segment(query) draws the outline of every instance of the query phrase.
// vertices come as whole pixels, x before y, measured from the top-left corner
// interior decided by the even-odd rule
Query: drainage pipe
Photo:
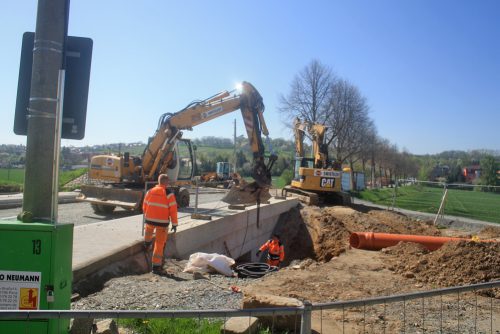
[[[408,242],[412,242],[421,244],[429,250],[432,251],[441,247],[444,243],[452,241],[463,241],[499,242],[495,240],[476,240],[465,238],[442,237],[419,235],[393,234],[385,233],[363,232],[353,232],[350,236],[349,241],[350,245],[355,248],[369,250],[380,250],[380,249],[397,245],[400,241]]]

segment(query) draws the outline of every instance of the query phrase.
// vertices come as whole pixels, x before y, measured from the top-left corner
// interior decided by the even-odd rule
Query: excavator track
[[[320,197],[317,193],[306,191],[300,189],[294,188],[288,185],[289,186],[285,186],[282,190],[282,195],[286,197],[289,193],[290,194],[295,197],[296,197],[302,202],[308,205],[319,205],[321,201]]]
[[[282,195],[286,196],[289,194],[298,198],[302,202],[308,205],[319,205],[323,204],[336,205],[350,206],[352,202],[350,194],[343,192],[329,193],[321,194],[300,189],[287,185],[282,190]]]

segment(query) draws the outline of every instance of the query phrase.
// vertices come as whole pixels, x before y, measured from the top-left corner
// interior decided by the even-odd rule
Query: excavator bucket
[[[267,167],[262,158],[255,161],[254,160],[253,173],[254,182],[248,183],[238,174],[234,172],[233,177],[234,185],[222,200],[222,201],[231,205],[242,204],[255,204],[267,201],[271,197],[269,190],[271,183],[271,175],[270,171],[277,158],[274,154],[269,158],[269,163]]]
[[[256,204],[257,202],[261,203],[267,201],[271,196],[269,192],[269,187],[265,187],[259,186],[257,182],[248,183],[242,179],[241,179],[233,185],[228,193],[222,199],[222,201],[231,205],[242,204]]]

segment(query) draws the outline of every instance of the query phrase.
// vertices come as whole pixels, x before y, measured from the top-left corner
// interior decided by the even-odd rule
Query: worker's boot
[[[153,265],[152,268],[152,273],[154,274],[161,275],[163,272],[163,268],[161,266],[157,266]]]
[[[152,269],[152,273],[156,275],[168,277],[169,277],[173,276],[171,275],[165,270],[164,270],[162,266],[153,266]]]

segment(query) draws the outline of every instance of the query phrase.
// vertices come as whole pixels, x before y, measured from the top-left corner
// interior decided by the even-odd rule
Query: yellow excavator
[[[256,182],[248,183],[243,180],[236,180],[236,184],[223,200],[230,204],[258,203],[269,198],[269,188],[271,184],[270,170],[277,157],[273,153],[265,163],[265,150],[261,135],[269,136],[263,116],[264,108],[263,99],[254,86],[247,82],[243,82],[238,93],[224,91],[204,100],[192,102],[183,109],[175,113],[165,113],[160,117],[156,131],[149,140],[142,155],[133,157],[126,153],[122,156],[108,155],[98,155],[91,159],[89,175],[92,184],[82,186],[78,200],[90,203],[96,213],[111,213],[117,206],[127,209],[140,211],[145,192],[155,184],[159,175],[165,173],[169,175],[169,187],[176,195],[179,207],[189,206],[189,193],[186,186],[193,181],[196,162],[193,148],[189,140],[182,138],[184,130],[191,130],[195,126],[209,121],[239,109],[241,111],[253,155],[253,177]]]
[[[324,143],[324,139],[327,127],[321,124],[303,121],[297,118],[294,122],[294,128],[296,155],[294,169],[294,177],[290,185],[285,186],[282,191],[283,196],[292,195],[298,197],[300,201],[310,205],[318,205],[324,203],[332,203],[344,205],[349,205],[351,202],[350,195],[341,190],[342,171],[340,165],[328,159],[328,147]],[[313,158],[304,157],[304,146],[303,142],[306,135],[311,139],[312,143]]]

